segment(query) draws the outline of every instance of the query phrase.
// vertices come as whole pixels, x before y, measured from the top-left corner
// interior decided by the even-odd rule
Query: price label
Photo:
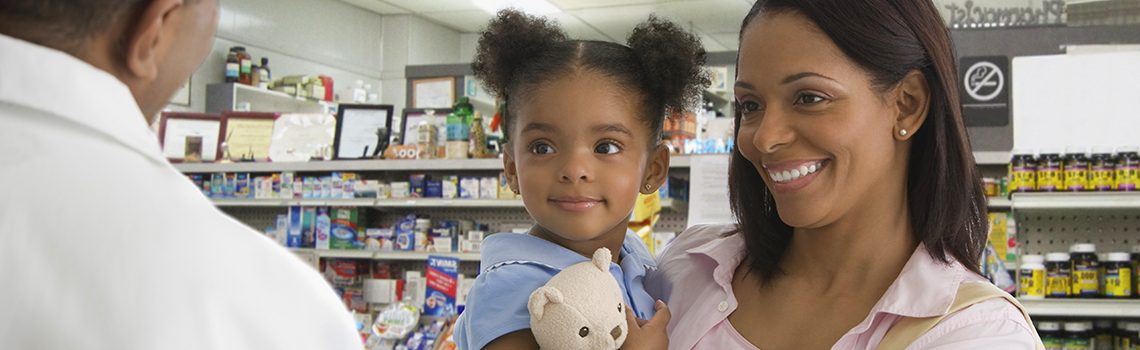
[[[386,151],[385,158],[390,159],[417,159],[419,151],[417,146],[411,145],[397,145],[395,146],[390,146]]]

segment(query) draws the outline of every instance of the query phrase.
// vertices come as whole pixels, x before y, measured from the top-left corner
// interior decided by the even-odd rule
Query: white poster
[[[388,127],[389,111],[384,109],[345,109],[343,112],[340,138],[337,153],[340,158],[364,157],[371,156],[378,146],[377,129]]]
[[[730,154],[712,154],[708,155],[696,155],[690,156],[690,184],[689,209],[687,225],[691,226],[699,224],[721,224],[734,222],[729,204],[728,193],[728,173]]]

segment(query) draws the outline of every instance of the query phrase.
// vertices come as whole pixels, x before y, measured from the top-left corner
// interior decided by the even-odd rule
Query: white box
[[[393,182],[389,185],[391,186],[390,198],[397,199],[403,199],[408,198],[410,188],[409,183],[405,181],[399,182]]]
[[[468,199],[473,199],[480,198],[480,179],[472,177],[465,177],[460,180],[459,191],[459,198]]]
[[[445,237],[434,237],[432,241],[433,241],[433,245],[436,252],[453,252],[452,241],[452,237],[447,236]]]
[[[480,198],[485,199],[497,199],[499,194],[498,193],[498,179],[495,177],[485,177],[480,180],[479,188],[480,190]]]
[[[469,241],[480,242],[484,239],[484,232],[482,231],[472,230],[474,231],[469,231],[468,230],[466,239]]]
[[[457,293],[457,305],[465,305],[466,298],[469,292],[474,285],[476,278],[468,278],[462,274],[460,274],[458,280],[459,281]]]
[[[422,309],[425,303],[426,291],[426,281],[419,271],[405,271],[405,296],[410,296],[415,306]]]
[[[364,300],[369,303],[377,303],[386,304],[399,301],[397,298],[398,294],[397,289],[397,280],[387,279],[365,279],[363,284]]]
[[[457,176],[444,176],[442,182],[441,190],[441,194],[442,198],[458,198],[458,190],[459,184]]]

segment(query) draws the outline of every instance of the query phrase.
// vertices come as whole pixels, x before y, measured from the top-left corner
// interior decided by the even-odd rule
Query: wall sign
[[[985,28],[1015,26],[1059,25],[1065,23],[1063,18],[1065,5],[1065,0],[1041,0],[1041,8],[1027,7],[995,8],[975,7],[974,1],[968,0],[960,6],[956,2],[944,6],[949,13],[950,17],[947,25],[953,28]]]
[[[1009,102],[1010,78],[1009,58],[1005,56],[989,56],[987,57],[962,57],[959,67],[961,73],[960,80],[960,92],[965,122],[967,126],[1004,126],[1009,124],[1010,113]]]

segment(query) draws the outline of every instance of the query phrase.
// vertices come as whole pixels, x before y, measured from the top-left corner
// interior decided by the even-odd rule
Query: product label
[[[1011,167],[1010,178],[1008,188],[1012,191],[1020,191],[1024,192],[1028,191],[1032,191],[1036,189],[1036,173],[1034,169],[1027,167]]]
[[[1114,185],[1114,170],[1112,167],[1100,166],[1093,166],[1089,172],[1088,176],[1089,178],[1089,186],[1096,190],[1112,190]]]
[[[1089,264],[1075,266],[1072,273],[1072,295],[1077,296],[1097,296],[1099,291],[1099,276],[1097,268]]]
[[[1047,279],[1046,294],[1051,297],[1066,297],[1070,295],[1071,291],[1070,282],[1071,284],[1071,277],[1067,270],[1065,274],[1055,273],[1050,273]]]
[[[239,77],[240,63],[227,63],[225,69],[225,77],[230,77],[235,78]]]
[[[427,294],[425,297],[424,316],[450,316],[457,314],[456,303],[458,280],[457,281],[459,259],[454,257],[444,257],[432,255],[428,257],[426,275]]]
[[[1063,350],[1091,350],[1091,341],[1088,339],[1080,338],[1076,339],[1072,338],[1068,338],[1063,341]]]
[[[1075,166],[1073,167],[1066,167],[1064,174],[1064,187],[1069,191],[1084,191],[1088,186],[1088,175],[1087,166]]]
[[[1115,178],[1116,189],[1121,190],[1135,190],[1140,182],[1140,178],[1137,173],[1138,167],[1135,165],[1123,165],[1117,167],[1116,172],[1116,180]]]
[[[1037,191],[1055,191],[1062,188],[1064,184],[1062,180],[1062,175],[1060,169],[1056,167],[1040,167],[1037,172]]]
[[[1106,271],[1105,286],[1105,295],[1109,297],[1127,297],[1131,296],[1131,268],[1111,268]]]
[[[1041,297],[1045,296],[1045,271],[1041,269],[1020,269],[1019,288],[1019,296],[1026,297]]]
[[[1056,338],[1050,338],[1042,337],[1041,339],[1045,349],[1048,350],[1063,350],[1064,345],[1062,339]]]
[[[248,59],[242,59],[241,62],[241,72],[242,74],[246,74],[251,73],[252,67],[252,61]]]

